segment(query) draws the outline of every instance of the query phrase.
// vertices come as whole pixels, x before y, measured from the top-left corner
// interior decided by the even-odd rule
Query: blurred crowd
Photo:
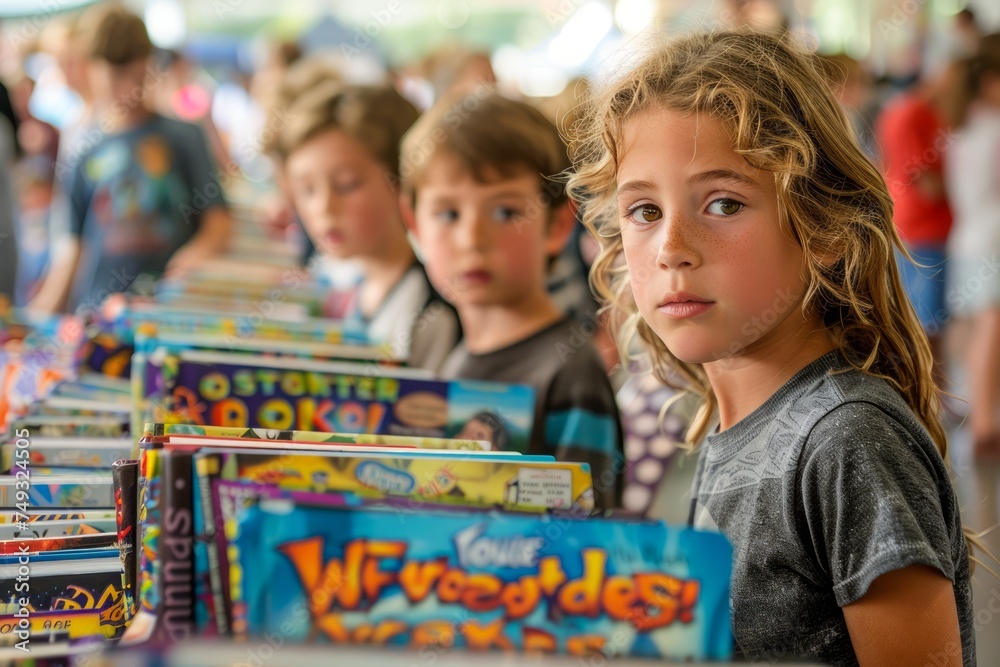
[[[137,289],[142,277],[181,273],[224,251],[233,226],[232,211],[219,188],[200,188],[189,207],[174,206],[174,219],[160,213],[143,217],[154,201],[177,201],[175,189],[191,183],[223,183],[235,176],[254,185],[259,222],[271,237],[298,246],[303,266],[322,274],[333,284],[350,284],[357,272],[344,268],[328,246],[337,242],[310,230],[295,183],[289,183],[289,135],[310,94],[354,79],[348,63],[335,51],[312,51],[293,41],[275,41],[259,51],[252,67],[220,69],[193,60],[187,52],[155,49],[138,18],[123,11],[109,23],[107,2],[79,14],[52,17],[31,39],[16,40],[16,66],[0,75],[0,291],[13,304],[43,312],[69,311],[110,291]],[[875,73],[872,66],[842,53],[823,55],[823,68],[864,152],[881,168],[894,198],[896,226],[912,262],[901,256],[901,279],[938,355],[943,386],[969,399],[946,403],[956,421],[967,415],[977,453],[1000,452],[1000,145],[1000,35],[983,35],[971,10],[955,15],[949,57],[904,76]],[[419,113],[456,92],[492,94],[498,85],[489,54],[450,46],[389,72],[385,82]],[[597,322],[597,309],[587,283],[587,271],[597,249],[577,222],[545,277],[554,303],[576,322]],[[590,84],[580,78],[555,97],[526,100],[565,133],[572,126],[576,105]],[[617,352],[602,328],[595,325],[597,347],[608,370],[618,367]],[[135,159],[106,150],[98,161],[87,159],[111,137],[126,137]],[[141,168],[141,177],[114,181],[115,188],[87,188],[106,173]],[[752,19],[782,28],[782,18],[765,13]],[[330,314],[342,316],[353,305],[339,303]],[[751,14],[753,3],[735,3]]]

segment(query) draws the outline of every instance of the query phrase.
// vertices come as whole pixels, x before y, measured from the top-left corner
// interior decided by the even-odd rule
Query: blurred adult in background
[[[308,91],[330,82],[342,82],[342,76],[332,62],[321,56],[312,56],[295,61],[289,66],[281,77],[270,81],[271,88],[258,88],[257,92],[264,108],[265,122],[256,145],[260,152],[268,156],[275,166],[273,173],[278,189],[262,202],[263,222],[268,233],[274,236],[291,237],[302,249],[299,262],[306,266],[315,256],[316,248],[303,227],[301,222],[292,205],[292,198],[276,153],[280,134],[292,120],[289,110],[293,102]]]
[[[943,177],[943,155],[951,139],[946,119],[949,84],[947,72],[941,71],[925,78],[890,101],[878,119],[877,134],[885,178],[894,202],[894,224],[914,262],[899,256],[900,271],[905,290],[930,341],[935,358],[941,364],[942,332],[948,313],[945,301],[946,246],[953,221]]]
[[[88,37],[89,77],[95,103],[95,120],[101,134],[94,145],[83,153],[67,177],[65,188],[68,205],[68,232],[63,238],[45,282],[30,306],[41,312],[97,307],[109,293],[128,291],[140,276],[158,277],[163,271],[183,272],[224,251],[230,240],[231,223],[218,180],[218,174],[200,128],[150,112],[146,105],[146,93],[152,84],[149,59],[153,48],[142,19],[118,6],[100,4],[88,10],[83,19]]]
[[[277,41],[266,43],[262,61],[253,76],[250,85],[250,92],[259,103],[266,107],[271,96],[281,85],[292,66],[301,59],[303,54],[298,44],[293,41]]]
[[[424,61],[425,75],[433,87],[436,100],[452,93],[458,94],[475,90],[479,86],[496,86],[497,79],[488,53],[468,50],[462,47],[446,46],[429,55]]]
[[[11,177],[13,163],[18,152],[15,129],[17,121],[6,87],[0,82],[0,301],[5,299],[9,302],[13,300],[17,267],[17,251],[14,233],[14,225],[15,205]]]
[[[193,63],[182,53],[175,50],[160,50],[155,53],[154,60],[157,71],[157,81],[151,92],[151,107],[160,115],[200,126],[206,136],[211,151],[216,163],[224,168],[229,170],[231,160],[212,119],[212,91],[198,82]]]
[[[52,125],[32,115],[29,103],[35,89],[35,83],[27,73],[28,60],[37,54],[29,53],[25,55],[24,70],[17,72],[11,90],[12,100],[20,122],[18,137],[22,152],[14,173],[15,194],[18,204],[18,213],[15,223],[19,259],[14,303],[19,306],[27,303],[43,275],[48,261],[50,240],[49,223],[60,138],[59,131]]]
[[[60,128],[61,134],[56,170],[56,185],[60,185],[74,166],[80,155],[97,141],[94,113],[94,106],[88,72],[90,63],[85,50],[88,37],[85,33],[86,27],[82,25],[80,15],[54,19],[44,30],[41,39],[41,47],[55,59],[67,88],[76,95],[79,105],[76,115]]]
[[[972,10],[966,8],[957,13],[953,24],[952,32],[955,43],[956,57],[971,57],[976,53],[983,35],[977,23],[975,15]]]
[[[1000,33],[982,39],[975,55],[962,62],[952,119],[956,132],[946,160],[947,183],[955,216],[955,226],[948,247],[950,253],[948,302],[955,316],[971,320],[970,338],[965,350],[970,393],[969,421],[976,458],[1000,459],[1000,303],[1000,152]]]

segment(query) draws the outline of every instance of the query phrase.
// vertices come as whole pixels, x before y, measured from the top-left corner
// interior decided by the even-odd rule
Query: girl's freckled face
[[[747,352],[778,339],[801,324],[800,304],[806,285],[802,250],[780,227],[774,174],[755,168],[734,151],[725,124],[702,114],[686,114],[655,107],[634,116],[625,124],[618,171],[618,205],[625,256],[629,269],[633,293],[643,318],[677,358],[690,363],[704,363]]]

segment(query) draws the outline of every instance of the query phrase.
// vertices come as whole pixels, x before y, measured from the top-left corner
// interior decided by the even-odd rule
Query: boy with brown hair
[[[552,179],[570,167],[565,146],[553,124],[531,106],[479,89],[469,94],[444,98],[421,118],[404,139],[402,154],[405,217],[419,244],[432,282],[457,309],[465,337],[446,362],[442,374],[456,378],[532,384],[538,393],[529,453],[551,453],[561,460],[589,462],[593,473],[596,505],[603,509],[620,506],[624,465],[621,428],[614,393],[584,325],[572,323],[551,301],[546,290],[546,272],[572,232],[575,217],[563,186]]]
[[[157,277],[165,271],[185,271],[226,250],[232,225],[203,133],[196,126],[168,119],[150,112],[143,103],[149,88],[157,84],[149,65],[152,45],[142,19],[116,5],[94,7],[81,18],[80,32],[87,46],[89,81],[94,100],[98,139],[81,154],[64,184],[69,233],[55,252],[46,280],[30,307],[46,313],[83,306],[95,310],[106,295],[127,290],[141,274]]]
[[[332,315],[363,326],[372,342],[389,343],[394,356],[407,359],[411,366],[437,371],[460,337],[460,326],[453,308],[443,301],[431,285],[410,244],[401,216],[397,186],[400,140],[418,116],[416,109],[393,89],[385,86],[358,86],[327,82],[302,95],[289,106],[286,123],[274,146],[283,165],[283,178],[295,209],[316,249],[330,257],[357,262],[361,278],[338,313]]]

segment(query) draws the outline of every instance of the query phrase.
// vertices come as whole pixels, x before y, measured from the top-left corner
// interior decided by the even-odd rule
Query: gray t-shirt
[[[726,431],[710,436],[700,455],[693,493],[692,522],[695,527],[720,530],[735,546],[731,597],[733,630],[738,655],[751,660],[801,659],[836,665],[856,665],[857,661],[841,608],[861,598],[879,575],[915,564],[931,566],[953,581],[960,625],[964,666],[976,665],[968,553],[962,530],[959,507],[945,466],[929,435],[900,396],[886,381],[852,370],[830,374],[849,367],[838,352],[828,353],[802,370],[757,410]]]

